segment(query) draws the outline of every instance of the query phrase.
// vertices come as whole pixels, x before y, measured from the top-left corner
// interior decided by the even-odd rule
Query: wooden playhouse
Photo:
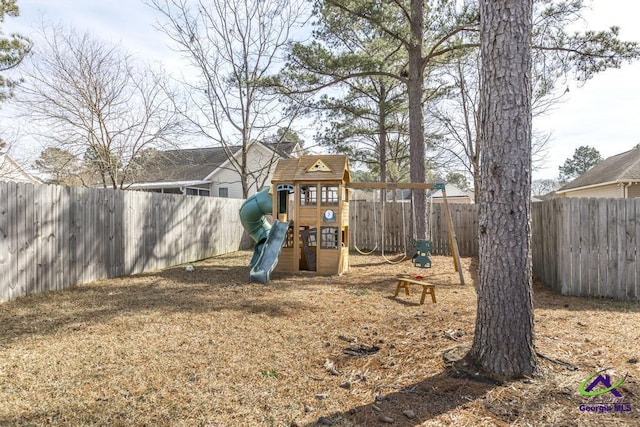
[[[314,271],[323,275],[341,274],[349,270],[349,199],[347,185],[350,181],[350,175],[348,158],[343,155],[307,155],[299,158],[282,159],[278,162],[272,179],[273,199],[273,216],[281,221],[291,221],[279,258],[276,271],[285,272]]]

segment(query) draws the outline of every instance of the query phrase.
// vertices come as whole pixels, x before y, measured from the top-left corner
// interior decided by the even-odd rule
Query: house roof
[[[152,161],[150,165],[146,165],[143,174],[135,180],[138,183],[146,182],[163,183],[198,182],[205,181],[210,174],[228,161],[227,151],[222,147],[209,147],[205,148],[182,149],[162,151],[157,154],[157,158]],[[291,156],[297,144],[293,143],[287,143],[271,144],[261,144],[283,157]],[[227,148],[231,154],[235,155],[243,147],[239,146],[232,146]]]
[[[262,144],[273,150],[282,157],[285,158],[293,157],[297,157],[297,152],[300,148],[298,143],[292,142],[281,142],[277,143],[268,143]]]
[[[633,149],[608,158],[593,167],[579,177],[560,188],[556,193],[561,193],[566,191],[584,187],[589,187],[611,183],[635,181],[640,181],[640,147]]]
[[[25,168],[7,153],[0,153],[0,180],[9,181],[34,183],[32,184],[42,183],[42,181],[37,177],[28,172]]]
[[[299,158],[279,160],[273,175],[272,182],[301,181],[343,181],[341,180],[350,181],[348,157],[344,155],[306,155]]]
[[[447,183],[441,179],[436,179],[432,184],[445,184],[446,191],[448,200],[455,199],[469,199],[471,203],[474,203],[474,196],[473,192],[463,190],[451,183]],[[414,190],[408,189],[397,189],[397,198],[400,200],[412,200],[412,194]],[[433,189],[428,191],[426,197],[428,198],[439,199],[443,199],[442,190]],[[388,195],[388,198],[393,197]]]
[[[473,201],[474,200],[473,193],[463,190],[451,183],[446,183],[445,188],[448,199],[457,198],[468,198]],[[434,190],[429,193],[428,197],[437,198],[443,198],[442,190]]]

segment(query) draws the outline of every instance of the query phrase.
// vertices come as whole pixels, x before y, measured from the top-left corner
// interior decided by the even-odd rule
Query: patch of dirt
[[[270,285],[248,284],[250,252],[240,252],[197,262],[192,273],[182,266],[154,273],[97,282],[68,290],[37,295],[0,305],[0,425],[219,426],[388,426],[508,426],[634,425],[640,417],[640,372],[637,361],[640,356],[640,304],[553,295],[539,283],[535,283],[536,347],[539,354],[540,375],[523,381],[500,384],[454,370],[450,361],[463,356],[472,343],[476,304],[474,287],[476,265],[473,259],[462,260],[467,286],[460,286],[450,258],[435,256],[432,270],[417,269],[408,262],[391,266],[378,256],[351,255],[352,270],[340,277],[321,277],[310,274],[274,274]],[[631,410],[600,413],[579,410],[581,405],[597,409],[607,407],[579,394],[580,385],[588,376],[605,367],[613,380],[629,375],[619,390]],[[437,303],[419,304],[420,290],[413,286],[411,294],[393,297],[397,276],[421,275],[436,286]]]

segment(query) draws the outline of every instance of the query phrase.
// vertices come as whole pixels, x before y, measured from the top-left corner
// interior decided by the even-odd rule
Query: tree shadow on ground
[[[248,275],[248,267],[223,267],[212,266],[198,268],[193,274],[185,273],[183,268],[167,270],[155,273],[146,273],[121,279],[110,279],[61,291],[38,294],[10,302],[0,307],[0,345],[5,345],[26,335],[37,336],[53,334],[60,330],[79,328],[108,322],[114,318],[147,312],[160,312],[167,315],[175,313],[214,313],[226,310],[244,312],[248,314],[262,314],[272,317],[285,317],[297,312],[312,309],[310,305],[286,299],[270,301],[265,298],[274,289],[258,284],[249,284],[238,278]]]
[[[465,281],[465,285],[462,285],[459,281],[458,273],[453,268],[449,271],[438,270],[436,273],[436,268],[425,268],[420,270],[424,272],[420,274],[425,282],[439,286],[450,287],[473,286],[477,282],[478,274],[478,262],[477,258],[471,258],[471,262],[469,262],[465,268],[463,265],[463,273]],[[437,260],[434,260],[434,264],[436,262],[450,262],[452,268],[454,265],[454,261],[449,257],[441,257]],[[446,261],[442,258],[447,258]]]
[[[395,296],[391,295],[384,297],[387,299],[395,303],[407,306],[417,307],[422,305],[418,302],[409,301],[399,298],[402,294],[403,297],[405,297],[404,293],[399,294],[401,295]],[[415,297],[412,293],[411,297]],[[419,291],[417,295],[420,295]],[[430,303],[430,299],[429,297],[429,301]]]
[[[537,309],[566,311],[574,312],[591,311],[604,311],[622,313],[640,313],[640,301],[629,301],[600,297],[590,297],[570,296],[559,294],[550,287],[539,280],[534,280],[533,295],[534,293],[534,307]]]
[[[446,368],[441,372],[416,383],[405,387],[395,392],[384,395],[378,395],[373,402],[346,410],[326,415],[314,422],[305,425],[309,427],[328,424],[325,420],[330,421],[335,426],[366,426],[389,425],[406,427],[420,425],[425,422],[459,408],[464,408],[475,400],[481,398],[494,388],[501,384],[490,379],[481,377],[477,377],[461,372],[452,366]],[[451,424],[455,424],[455,420],[451,419]]]
[[[540,280],[534,277],[533,284],[534,306],[537,309],[545,309],[571,311],[576,312],[592,310],[625,313],[629,312],[636,313],[640,312],[640,301],[622,300],[617,300],[612,298],[600,297],[574,296],[562,295]],[[451,283],[444,272],[427,277],[426,280],[435,285],[452,288],[459,285],[456,283]],[[472,283],[477,283],[479,271],[479,264],[477,258],[472,258],[465,274],[465,279],[471,279]]]

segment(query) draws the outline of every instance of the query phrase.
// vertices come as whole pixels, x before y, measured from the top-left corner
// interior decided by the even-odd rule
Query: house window
[[[326,185],[322,184],[321,187],[321,205],[326,206],[337,206],[339,201],[338,194],[338,189],[339,189],[338,185]]]
[[[317,185],[300,185],[300,206],[316,206],[317,202]]]
[[[218,190],[218,196],[224,198],[228,198],[229,196],[229,189],[226,187],[219,187]]]
[[[320,246],[321,249],[338,249],[338,242],[339,244],[338,235],[339,231],[337,227],[321,227],[321,231]]]
[[[206,189],[196,188],[186,188],[185,194],[190,195],[206,196],[210,196],[210,191]]]

